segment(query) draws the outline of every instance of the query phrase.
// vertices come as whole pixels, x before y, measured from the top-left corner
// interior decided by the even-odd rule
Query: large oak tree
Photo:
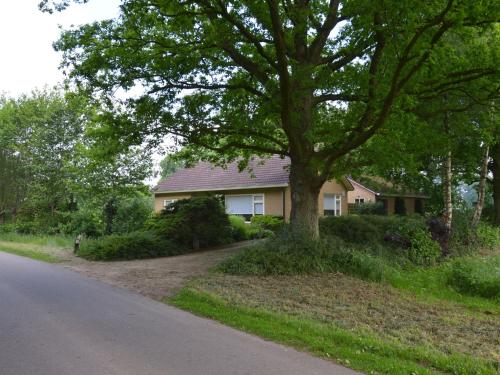
[[[492,68],[479,66],[471,70],[452,70],[434,78],[425,67],[438,63],[441,38],[451,31],[458,33],[472,27],[485,28],[498,20],[498,3],[493,0],[476,1],[464,0],[277,0],[257,1],[235,0],[123,0],[118,19],[89,24],[64,32],[55,47],[65,55],[63,64],[73,81],[89,93],[114,105],[114,117],[105,130],[115,147],[160,138],[168,134],[179,136],[184,144],[215,152],[225,160],[243,156],[277,154],[291,157],[290,178],[292,194],[291,223],[314,234],[318,233],[318,193],[327,179],[347,171],[351,162],[350,153],[366,142],[384,126],[393,113],[412,100],[415,90],[426,81],[436,85],[440,79],[447,83],[492,73]],[[46,0],[40,5],[44,10],[62,9],[72,1],[54,2]],[[114,94],[118,88],[125,99],[118,103]]]

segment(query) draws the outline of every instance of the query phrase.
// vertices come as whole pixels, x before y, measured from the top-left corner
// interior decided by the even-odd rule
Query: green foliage
[[[332,265],[333,269],[339,272],[358,277],[365,280],[378,282],[385,281],[394,270],[393,270],[388,261],[381,257],[364,252],[351,249],[344,249],[341,251],[336,251],[333,256],[332,261]]]
[[[441,255],[441,249],[438,243],[432,239],[430,233],[427,231],[422,229],[418,229],[413,231],[410,237],[409,259],[416,265],[428,266],[435,264]]]
[[[332,266],[331,261],[333,244],[332,240],[312,240],[306,235],[299,232],[288,230],[283,230],[275,236],[248,248],[234,257],[224,262],[219,265],[219,270],[229,274],[248,275],[288,275],[321,272],[332,271]],[[339,247],[341,242],[337,241]]]
[[[355,210],[357,214],[362,215],[385,215],[386,213],[384,207],[383,202],[379,201],[377,202],[367,202],[360,204],[356,205]]]
[[[261,227],[262,229],[269,230],[275,232],[283,228],[284,222],[283,217],[279,216],[267,215],[255,215],[257,216],[252,216],[251,221],[253,225]]]
[[[219,199],[215,197],[193,197],[193,198],[181,200],[175,202],[149,220],[146,227],[162,237],[173,241],[183,246],[191,247],[195,248],[212,246],[227,243],[231,241],[231,231],[229,219]]]
[[[181,254],[187,251],[179,246],[179,245],[165,239],[152,232],[142,231],[138,231],[126,234],[119,234],[107,236],[97,239],[84,240],[81,245],[77,255],[86,259],[96,261],[125,260],[151,258]]]
[[[249,225],[245,221],[243,217],[235,215],[230,215],[229,220],[231,228],[231,237],[236,241],[240,241],[247,240],[251,238],[251,229]]]
[[[88,237],[100,237],[103,233],[103,224],[102,217],[99,211],[94,210],[88,207],[85,207],[77,211],[73,212],[69,215],[68,222],[60,225],[60,229],[62,233],[75,236],[79,234],[82,234]]]
[[[165,10],[163,2],[146,2],[142,0],[123,0],[117,19],[87,24],[63,32],[55,47],[63,56],[71,80],[91,97],[103,98],[110,107],[97,128],[106,144],[105,151],[118,152],[146,140],[155,145],[164,134],[174,134],[181,145],[190,146],[209,160],[226,161],[242,157],[247,161],[254,153],[289,155],[296,175],[309,187],[316,187],[334,171],[340,175],[351,165],[386,161],[406,154],[404,145],[414,143],[416,148],[423,148],[421,140],[433,138],[434,132],[425,127],[415,128],[415,119],[430,96],[430,111],[439,113],[450,104],[460,104],[465,91],[456,89],[456,84],[480,80],[492,91],[496,88],[490,81],[497,72],[497,50],[494,43],[485,43],[485,36],[497,21],[497,0],[455,2],[451,5],[444,1],[423,2],[416,0],[383,2],[351,1],[268,2],[252,1],[197,2],[194,11],[192,2],[172,2]],[[125,93],[120,110],[114,104],[113,97],[119,88]],[[145,89],[138,96],[129,89],[138,85]],[[370,140],[379,133],[385,147]],[[44,9],[54,9],[47,5],[58,1],[44,1]],[[442,95],[452,98],[443,106]],[[410,153],[405,159],[417,163]],[[401,132],[391,132],[394,123]],[[72,1],[60,1],[66,5]]]
[[[152,197],[140,196],[123,199],[119,201],[115,215],[112,224],[112,229],[113,233],[127,233],[136,231],[142,228],[153,213],[153,202]]]
[[[337,217],[329,216],[321,218],[319,223],[320,227],[320,234],[328,236],[336,236],[349,243],[362,244],[368,244],[375,241],[382,241],[385,231],[380,229],[382,223],[388,223],[393,221],[386,220],[386,217],[374,217],[351,215]]]
[[[483,246],[491,249],[500,248],[500,228],[488,224],[481,221],[476,229],[476,232],[478,239]]]
[[[470,255],[476,253],[481,246],[481,243],[476,228],[471,226],[472,212],[471,210],[454,210],[453,213],[452,228],[450,242],[450,250],[452,256],[457,256]]]
[[[500,298],[500,256],[485,258],[476,258],[468,257],[454,260],[451,269],[451,274],[448,281],[449,285],[461,292],[466,294],[488,298]]]

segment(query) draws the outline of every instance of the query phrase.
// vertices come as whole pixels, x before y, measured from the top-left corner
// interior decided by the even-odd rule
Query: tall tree
[[[79,87],[113,105],[114,117],[108,129],[115,147],[150,139],[156,142],[165,134],[178,135],[184,144],[212,151],[207,157],[228,160],[241,156],[248,158],[253,154],[290,156],[290,182],[292,194],[291,223],[314,236],[318,234],[318,194],[325,180],[345,172],[351,161],[350,153],[360,147],[383,127],[394,113],[415,95],[405,89],[430,78],[438,85],[440,80],[457,81],[495,73],[495,68],[479,66],[472,73],[459,68],[438,77],[429,77],[425,69],[429,63],[436,63],[442,37],[450,31],[458,33],[472,27],[486,27],[497,20],[499,11],[495,1],[438,0],[430,2],[411,0],[337,0],[291,1],[191,0],[187,1],[147,0],[123,0],[120,18],[86,25],[63,33],[55,47],[64,54],[64,66]],[[113,95],[118,87],[127,92],[136,86],[144,89],[144,95],[130,95],[118,104]],[[45,10],[62,9],[72,1],[43,1],[40,6]]]

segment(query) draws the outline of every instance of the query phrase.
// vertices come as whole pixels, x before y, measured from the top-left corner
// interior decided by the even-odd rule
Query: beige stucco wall
[[[232,190],[208,192],[199,192],[191,194],[169,193],[163,193],[155,194],[155,211],[158,212],[163,209],[163,201],[166,199],[184,199],[196,196],[210,194],[232,195],[245,194],[264,194],[264,214],[271,215],[282,216],[284,211],[285,220],[289,221],[291,208],[291,198],[290,187],[279,187],[277,188],[255,189]],[[341,215],[347,215],[348,211],[348,206],[347,191],[344,185],[334,180],[325,183],[320,192],[318,204],[318,210],[321,217],[324,211],[323,202],[324,194],[337,194],[341,196]]]
[[[318,200],[318,212],[320,216],[323,216],[324,210],[323,202],[324,194],[336,194],[341,196],[341,215],[347,215],[348,211],[348,207],[347,192],[346,188],[342,184],[335,180],[331,180],[326,182],[323,186],[320,192]],[[285,220],[289,221],[290,217],[291,205],[291,192],[290,187],[287,187],[285,193]]]
[[[163,201],[166,199],[184,199],[189,198],[192,196],[197,196],[211,194],[231,195],[250,194],[264,194],[264,213],[267,215],[283,216],[283,200],[284,188],[268,188],[266,189],[255,189],[233,190],[206,192],[198,192],[191,194],[167,193],[155,194],[155,211],[157,212],[163,210]]]
[[[371,202],[375,202],[376,198],[375,194],[353,183],[354,190],[353,191],[349,191],[347,192],[348,198],[348,203],[352,204],[356,203],[355,200],[357,198],[364,198],[364,202],[367,203]]]

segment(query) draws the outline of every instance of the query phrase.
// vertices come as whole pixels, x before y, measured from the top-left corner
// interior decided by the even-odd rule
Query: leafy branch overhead
[[[463,38],[471,33],[496,32],[499,10],[496,1],[439,0],[428,2],[413,0],[310,0],[283,1],[203,0],[168,1],[164,0],[123,0],[118,19],[89,24],[63,32],[55,46],[64,56],[62,67],[80,88],[112,105],[114,116],[108,127],[109,138],[122,140],[123,146],[148,141],[157,144],[167,134],[177,136],[184,145],[197,147],[209,152],[207,157],[227,160],[259,154],[277,154],[291,156],[291,190],[316,192],[326,179],[344,172],[351,154],[385,126],[395,113],[413,109],[412,103],[427,95],[454,89],[454,82],[470,81],[486,77],[498,82],[497,59],[465,59],[442,41],[451,35]],[[47,11],[62,9],[70,3],[45,0],[40,6]],[[445,61],[454,61],[453,69],[443,72],[435,68]],[[119,88],[126,98],[118,104],[115,94]],[[292,198],[292,206],[299,202]]]
[[[87,25],[65,33],[55,47],[64,52],[66,66],[71,68],[71,76],[86,88],[110,94],[119,87],[129,89],[138,85],[144,87],[146,94],[129,102],[131,109],[144,120],[142,134],[171,133],[185,137],[187,141],[216,150],[240,149],[265,153],[289,154],[290,150],[331,163],[363,143],[383,125],[405,87],[420,78],[419,72],[429,61],[444,34],[452,30],[495,22],[498,11],[493,2],[474,5],[461,1],[437,1],[425,4],[419,1],[313,1],[277,2],[213,1],[205,0],[180,2],[138,0],[124,2],[120,19]],[[343,109],[339,123],[323,124],[316,118],[321,111],[330,112],[339,107]],[[474,70],[479,75],[496,74],[497,70],[491,66]],[[324,146],[318,152],[313,150],[319,136]],[[452,73],[455,78],[467,77],[468,71]]]

